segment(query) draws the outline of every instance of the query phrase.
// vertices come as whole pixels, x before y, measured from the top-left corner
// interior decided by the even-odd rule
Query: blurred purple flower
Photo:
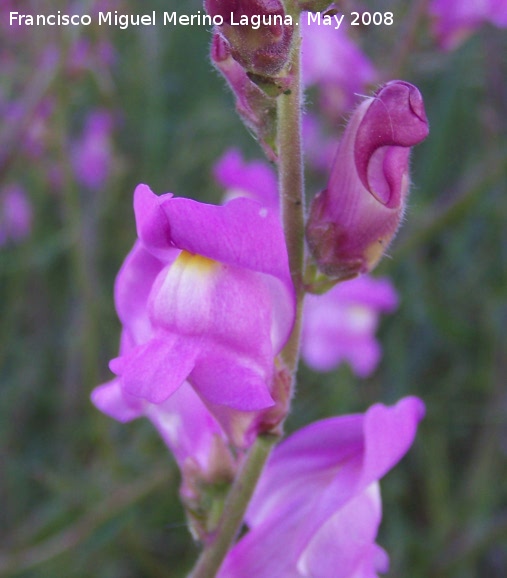
[[[88,38],[80,37],[71,45],[66,65],[68,73],[75,76],[88,71],[94,71],[103,76],[107,70],[116,62],[116,52],[112,44],[106,39],[102,39],[92,43]]]
[[[214,166],[214,176],[216,180],[226,191],[223,198],[225,202],[237,197],[244,197],[253,199],[258,201],[264,206],[277,211],[279,210],[279,204],[277,180],[275,171],[266,162],[258,160],[246,162],[237,149],[228,149]]]
[[[0,247],[10,242],[18,243],[25,239],[31,233],[32,225],[32,206],[23,188],[16,184],[12,184],[5,187],[0,193]]]
[[[429,131],[422,96],[416,87],[404,81],[392,81],[383,86],[372,98],[365,99],[352,115],[337,150],[327,188],[315,197],[312,203],[306,229],[308,245],[320,270],[328,276],[344,279],[370,271],[380,260],[397,230],[403,214],[409,186],[408,163],[411,147],[425,139]]]
[[[322,125],[314,114],[308,112],[303,116],[302,129],[305,159],[314,170],[327,174],[331,167],[336,151],[338,140],[336,137],[325,135]]]
[[[450,50],[457,47],[483,24],[489,23],[501,28],[507,28],[507,0],[433,0],[429,9],[433,19],[433,31],[441,47],[445,50]]]
[[[290,436],[275,449],[262,476],[247,512],[246,520],[250,530],[231,550],[218,574],[218,578],[235,578],[247,576],[258,578],[305,578],[373,578],[388,569],[388,555],[375,542],[381,518],[381,503],[378,482],[407,452],[415,437],[417,426],[424,414],[424,405],[418,398],[407,397],[391,408],[377,403],[363,415],[352,415],[322,420],[303,428]]]
[[[26,156],[32,160],[40,159],[44,155],[48,148],[52,135],[50,127],[50,118],[54,111],[55,105],[54,100],[50,97],[46,97],[38,102],[33,110],[28,110],[23,100],[11,101],[0,99],[0,112],[7,126],[15,127],[14,131],[16,135],[20,134],[19,139],[15,139],[19,142],[19,147]]]
[[[112,158],[112,142],[113,118],[110,112],[105,110],[96,110],[87,117],[81,139],[74,144],[72,151],[72,162],[77,181],[91,190],[98,190],[103,189],[111,172]]]
[[[360,277],[340,283],[323,295],[307,295],[305,302],[302,344],[302,356],[307,365],[317,371],[331,371],[343,362],[348,362],[358,377],[366,377],[374,371],[381,357],[381,347],[375,338],[375,334],[381,312],[391,312],[396,308],[398,301],[396,292],[392,284],[387,278],[377,279],[367,276]]]
[[[232,437],[238,428],[244,433],[244,424],[237,425],[239,412],[253,412],[272,406],[271,386],[274,373],[274,359],[285,343],[292,328],[295,312],[294,290],[291,283],[283,234],[276,214],[250,199],[236,199],[223,206],[212,206],[169,195],[155,196],[145,184],[136,188],[134,202],[139,240],[127,258],[118,276],[115,291],[116,307],[126,335],[133,345],[111,362],[111,369],[118,375],[123,393],[158,405],[174,394],[187,379]]]
[[[306,87],[317,85],[320,94],[321,106],[333,119],[342,117],[343,113],[351,108],[356,101],[358,94],[363,94],[367,86],[376,82],[377,74],[372,64],[368,59],[342,29],[336,31],[330,26],[320,26],[307,23],[307,14],[303,13],[300,24],[303,39],[302,46],[302,64],[303,82]]]

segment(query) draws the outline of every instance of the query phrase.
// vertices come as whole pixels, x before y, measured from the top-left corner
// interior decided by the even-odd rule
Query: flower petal
[[[394,407],[388,408],[381,404],[376,404],[369,409],[365,415],[364,434],[366,442],[362,477],[359,486],[364,487],[385,475],[406,453],[414,441],[418,424],[424,418],[425,410],[423,402],[415,397],[408,397],[399,401]]]
[[[115,284],[115,303],[119,318],[124,325],[129,327],[131,334],[135,335],[139,343],[145,340],[150,336],[151,328],[147,313],[147,302],[154,280],[164,265],[161,261],[147,251],[140,242],[136,242],[133,248],[126,258],[118,274]]]
[[[322,525],[312,538],[298,561],[298,569],[302,576],[316,578],[349,578],[357,576],[364,576],[363,572],[357,570],[369,568],[370,576],[375,567],[375,562],[374,558],[377,553],[374,545],[381,519],[381,503],[380,490],[378,484],[374,482],[367,490],[348,502]]]
[[[122,385],[126,393],[142,398],[151,403],[161,403],[180,387],[192,370],[199,351],[199,345],[193,340],[180,338],[173,335],[167,335],[152,339],[145,344],[139,346],[125,356],[112,361],[110,365],[112,371],[120,375],[122,380]]]
[[[266,368],[261,365],[254,365],[248,357],[239,355],[224,348],[215,347],[206,349],[198,359],[190,377],[191,382],[203,397],[211,403],[227,406],[242,411],[252,411],[270,407],[275,404],[269,392],[269,385],[271,381],[271,372],[267,373]]]
[[[124,395],[121,387],[120,380],[116,379],[96,387],[92,392],[91,400],[98,409],[107,415],[119,421],[124,423],[140,417],[143,413],[143,406],[141,401],[137,398],[129,398]]]
[[[283,232],[276,211],[264,207],[258,202],[244,198],[237,198],[222,206],[209,205],[183,198],[163,199],[161,204],[169,223],[171,241],[179,248],[224,263],[272,275],[286,282],[289,275],[288,261]]]

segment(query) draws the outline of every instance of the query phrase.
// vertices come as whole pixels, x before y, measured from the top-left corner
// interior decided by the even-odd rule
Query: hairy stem
[[[281,354],[288,370],[292,373],[296,371],[299,355],[302,309],[304,293],[303,277],[304,263],[304,220],[303,165],[301,135],[300,39],[298,26],[294,26],[293,46],[288,71],[292,78],[290,91],[278,97],[277,114],[277,131],[279,182],[283,222],[288,252],[290,270],[297,298],[297,316],[291,336]],[[278,440],[278,436],[265,434],[259,436],[250,449],[241,469],[237,476],[227,497],[222,517],[212,542],[202,553],[189,578],[214,578],[241,527],[247,507],[263,469],[272,449]],[[295,9],[286,2],[287,12],[292,14],[294,21],[298,21],[299,15]]]
[[[302,103],[300,73],[300,42],[299,27],[295,26],[290,72],[294,76],[290,92],[281,95],[278,99],[277,119],[278,125],[279,181],[279,187],[282,211],[282,217],[286,240],[291,274],[297,298],[297,315],[294,329],[281,355],[290,371],[296,371],[299,354],[302,311],[304,292],[303,276],[304,266],[304,195],[303,162],[301,128]]]
[[[245,461],[227,497],[222,518],[216,532],[215,538],[209,547],[204,550],[189,578],[213,578],[220,567],[241,526],[245,512],[265,463],[278,437],[271,435],[260,435],[251,448]]]

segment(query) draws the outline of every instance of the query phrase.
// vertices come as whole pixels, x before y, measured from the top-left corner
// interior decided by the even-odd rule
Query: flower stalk
[[[291,55],[286,69],[291,79],[290,89],[277,97],[277,139],[279,186],[283,226],[287,245],[290,271],[297,298],[297,314],[293,330],[281,354],[287,370],[292,374],[296,371],[299,357],[303,300],[305,291],[303,282],[304,260],[304,226],[303,161],[301,131],[301,110],[300,37],[298,27],[294,26]],[[194,568],[188,578],[214,578],[240,529],[247,508],[265,464],[273,448],[279,439],[278,435],[264,434],[258,436],[250,449],[226,499],[223,514],[213,540],[203,551]],[[292,14],[294,19],[299,19],[299,9],[294,9]]]
[[[246,509],[263,469],[273,447],[278,440],[278,436],[268,435],[260,435],[253,444],[241,469],[227,497],[221,521],[217,529],[214,539],[208,548],[205,548],[188,578],[213,578],[219,569],[241,526]]]
[[[300,60],[300,49],[301,39],[298,27],[295,27],[290,65],[292,80],[291,89],[277,98],[277,115],[279,188],[281,203],[282,220],[286,239],[291,275],[296,293],[297,309],[295,325],[292,333],[281,355],[289,370],[295,372],[299,355],[303,299],[305,293],[303,280],[304,262],[304,187],[301,127],[302,105]]]

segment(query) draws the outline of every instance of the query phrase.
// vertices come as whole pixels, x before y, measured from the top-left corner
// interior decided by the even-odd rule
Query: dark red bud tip
[[[274,77],[278,76],[288,62],[293,31],[293,18],[285,13],[283,3],[279,0],[206,0],[204,4],[207,11],[212,17],[220,17],[222,23],[218,26],[220,33],[228,40],[231,55],[247,71],[258,75]]]

